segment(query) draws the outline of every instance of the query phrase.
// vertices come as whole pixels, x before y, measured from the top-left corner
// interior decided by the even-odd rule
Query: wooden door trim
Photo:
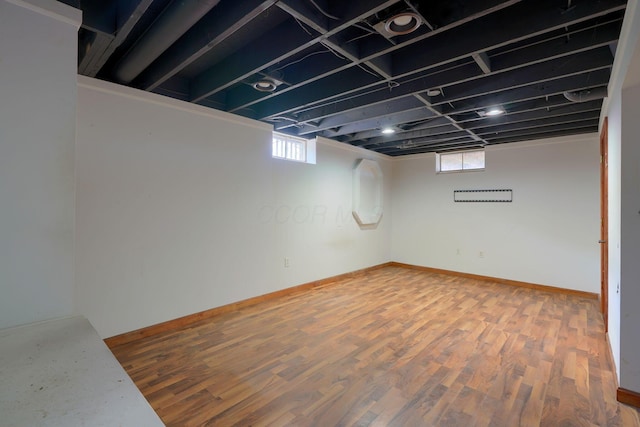
[[[601,283],[601,291],[600,295],[601,309],[603,316],[605,333],[608,331],[608,235],[608,118],[605,116],[600,137],[600,205],[601,227],[600,233]]]

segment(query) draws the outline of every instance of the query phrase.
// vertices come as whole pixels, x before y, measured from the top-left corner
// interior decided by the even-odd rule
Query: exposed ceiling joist
[[[484,52],[477,52],[479,53],[474,53],[473,52],[472,57],[474,60],[478,65],[484,74],[490,74],[492,70],[491,65],[491,60],[488,55]]]
[[[79,34],[79,72],[271,123],[277,130],[306,137],[321,136],[395,156],[430,151],[442,151],[590,131],[603,102],[626,4],[625,0],[576,1],[567,10],[565,0],[520,1],[516,0],[355,0],[347,2],[335,0],[248,0],[240,2],[229,0],[158,0],[83,2],[64,0],[83,9],[84,21]],[[163,44],[146,41],[150,33],[159,33],[163,24],[171,34],[162,34]],[[135,70],[122,72],[137,49],[146,61],[134,61]],[[573,102],[565,93],[582,95],[588,93],[588,102]],[[396,134],[382,136],[381,129],[391,125]],[[503,116],[489,117],[489,107],[495,107]],[[408,16],[408,26],[403,28],[399,16]]]
[[[138,86],[146,90],[154,89],[196,61],[231,37],[274,4],[277,0],[244,0],[236,3],[222,2],[217,7],[214,13],[208,14],[188,31],[173,45],[137,79]]]

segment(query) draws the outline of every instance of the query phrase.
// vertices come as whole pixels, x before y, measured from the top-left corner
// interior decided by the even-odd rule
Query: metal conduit
[[[602,99],[608,96],[607,87],[601,87],[599,88],[591,89],[573,92],[564,92],[564,95],[567,100],[574,102],[584,102],[598,99]]]

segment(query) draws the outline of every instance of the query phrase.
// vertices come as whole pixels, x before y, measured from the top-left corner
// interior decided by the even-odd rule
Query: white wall
[[[640,392],[640,384],[637,380],[637,372],[628,378],[627,373],[640,363],[637,359],[639,338],[637,332],[637,320],[634,315],[623,314],[622,300],[626,308],[627,312],[635,307],[640,300],[633,290],[637,285],[637,281],[630,272],[634,269],[633,263],[628,263],[636,254],[637,250],[626,234],[628,228],[634,233],[633,212],[625,214],[627,219],[622,225],[622,203],[633,206],[636,196],[633,192],[633,177],[637,172],[637,157],[634,159],[634,146],[637,142],[639,134],[635,132],[637,117],[636,111],[627,109],[637,102],[627,89],[640,85],[640,46],[638,42],[640,35],[640,9],[638,0],[629,0],[627,5],[609,85],[609,96],[604,102],[601,117],[601,121],[608,116],[609,164],[609,302],[608,306],[609,324],[608,334],[615,363],[618,381],[623,387]],[[632,268],[624,275],[628,280],[623,280],[622,267],[623,253],[627,260],[624,265]],[[624,371],[620,370],[623,363],[626,367]],[[623,92],[626,105],[623,107]],[[622,194],[624,186],[627,193]],[[623,240],[627,246],[622,248]]]
[[[280,160],[272,161],[268,148],[264,158],[270,164],[273,181],[271,200],[265,200],[260,211],[260,221],[275,225],[279,247],[272,264],[280,266],[285,256],[290,258],[291,268],[277,270],[284,274],[283,281],[286,287],[367,267],[390,261],[391,223],[391,186],[392,164],[390,159],[364,150],[351,150],[343,144],[320,138],[317,147],[317,164],[313,166]],[[367,158],[377,161],[382,169],[384,177],[384,206],[382,219],[376,227],[359,227],[351,214],[353,169],[360,158]]]
[[[40,0],[28,2],[17,0],[0,0],[0,321],[0,329],[12,326],[73,314],[74,266],[74,145],[76,102],[77,32],[81,19],[80,12],[54,1]]]
[[[635,391],[640,391],[640,314],[637,305],[640,300],[640,147],[640,122],[637,115],[640,110],[640,84],[622,90],[622,135],[621,168],[622,172],[621,189],[621,275],[620,284],[621,288],[620,323],[620,352],[621,356],[620,375],[620,387]]]
[[[486,153],[486,171],[478,172],[435,174],[435,155],[419,155],[400,160],[394,165],[392,258],[399,262],[591,292],[599,292],[599,171],[598,167],[599,151],[597,134],[492,147],[488,147]],[[453,191],[465,189],[513,189],[513,203],[453,203]]]
[[[640,393],[640,320],[640,314],[637,307],[640,300],[640,236],[640,144],[640,122],[637,115],[640,110],[640,6],[636,0],[631,2],[633,7],[628,10],[635,31],[628,44],[631,55],[629,67],[626,73],[622,90],[622,99],[621,202],[621,271],[620,340],[620,387]]]
[[[389,261],[391,208],[388,200],[381,223],[373,230],[360,230],[351,215],[352,171],[358,158],[375,155],[325,141],[318,143],[316,166],[271,159],[271,129],[267,125],[186,103],[79,76],[78,118],[76,159],[77,165],[76,223],[78,310],[106,337],[266,293]],[[390,190],[391,160],[375,157],[384,171],[387,197]],[[284,268],[284,258],[289,257],[290,267]]]
[[[621,106],[621,95],[619,89],[616,94],[610,94],[611,98],[609,103],[608,122],[608,203],[609,207],[608,220],[608,304],[608,334],[617,374],[619,382],[620,352],[620,256],[621,226],[620,215],[621,193],[621,121],[622,117]]]

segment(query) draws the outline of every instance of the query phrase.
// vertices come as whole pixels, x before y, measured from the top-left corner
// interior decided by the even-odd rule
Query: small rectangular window
[[[440,153],[436,154],[436,172],[454,172],[476,170],[483,170],[485,167],[485,154],[484,150],[476,150],[474,151],[455,152],[447,153]]]
[[[273,132],[272,147],[272,157],[301,162],[307,162],[308,157],[307,154],[308,142],[306,139],[279,133]]]

